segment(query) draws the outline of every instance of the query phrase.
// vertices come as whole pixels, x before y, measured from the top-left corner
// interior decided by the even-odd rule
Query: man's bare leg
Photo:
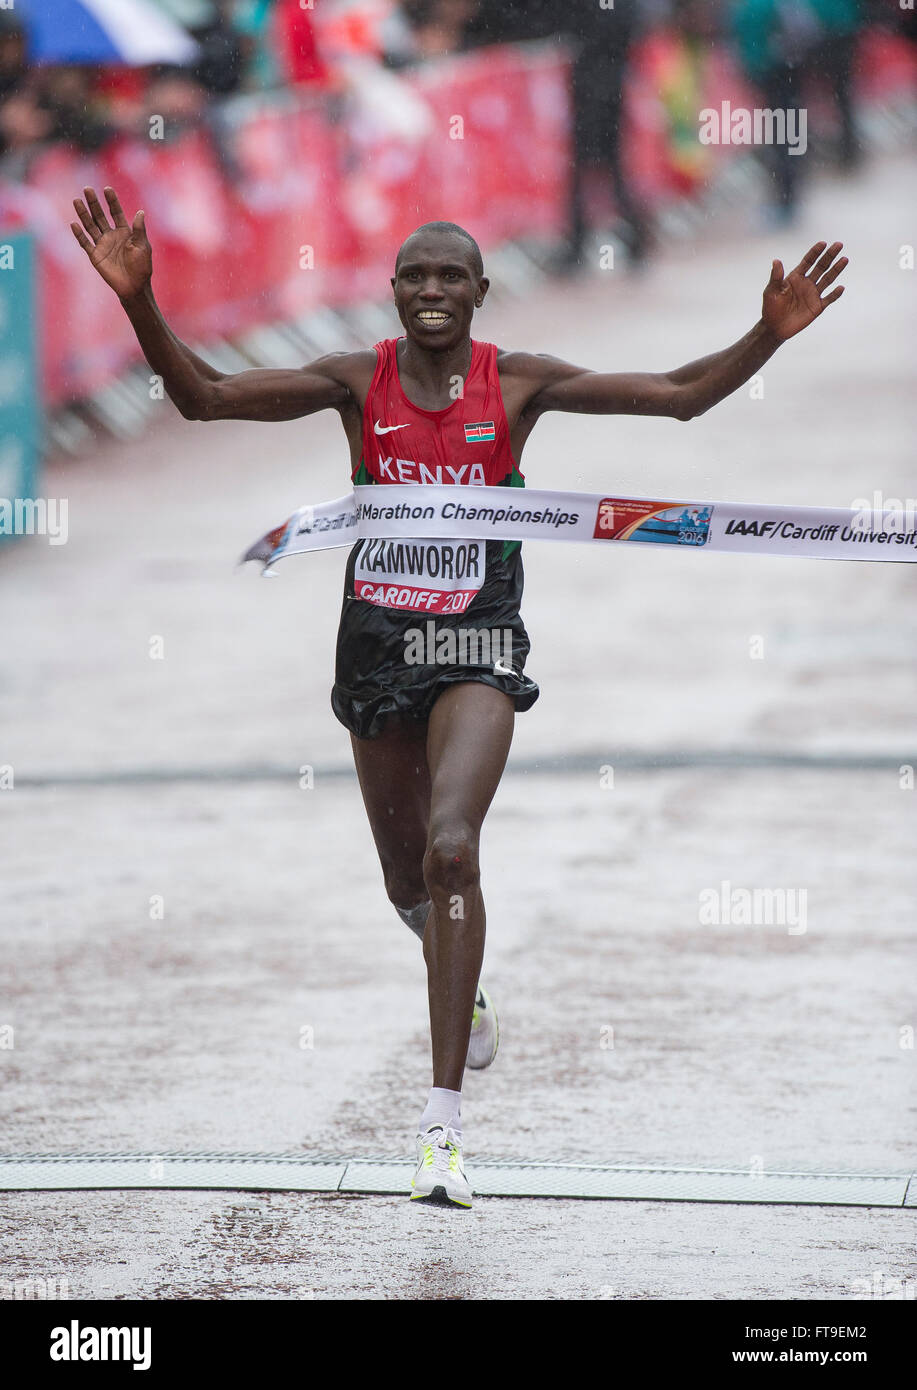
[[[366,810],[382,867],[387,895],[397,911],[421,940],[429,908],[429,895],[424,881],[423,862],[428,836],[430,800],[430,779],[426,749],[427,725],[418,721],[390,715],[382,733],[374,740],[351,737],[354,759]]]
[[[471,680],[449,687],[435,703],[428,725],[390,715],[383,733],[373,740],[351,737],[356,767],[390,902],[403,913],[415,908],[426,917],[425,905],[435,894],[440,910],[429,915],[423,939],[428,978],[435,1086],[460,1091],[484,943],[485,917],[479,882],[478,849],[481,825],[505,766],[513,731],[514,711],[511,699],[492,687]]]
[[[431,776],[429,830],[423,865],[424,879],[433,905],[422,942],[427,965],[433,1063],[433,1086],[457,1092],[461,1089],[485,940],[485,913],[480,884],[479,847],[481,826],[502,774],[512,739],[515,711],[510,697],[485,683],[467,681],[448,687],[433,706],[427,730],[427,760]]]
[[[463,682],[447,689],[435,703],[428,725],[391,715],[378,739],[351,739],[364,801],[382,866],[388,895],[403,919],[421,935],[427,967],[434,1080],[418,1129],[418,1169],[412,1184],[412,1198],[468,1208],[473,1198],[461,1164],[461,1089],[484,946],[485,918],[478,864],[480,829],[503,770],[512,737],[514,714],[513,702],[501,692],[480,682]],[[484,1032],[485,1054],[491,1039]]]

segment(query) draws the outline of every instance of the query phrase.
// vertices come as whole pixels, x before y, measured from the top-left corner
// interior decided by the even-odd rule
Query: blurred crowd
[[[915,40],[915,12],[892,0],[181,0],[144,0],[182,19],[198,46],[196,60],[186,66],[30,65],[27,33],[15,9],[0,9],[0,177],[21,178],[35,153],[58,141],[90,154],[120,135],[146,135],[151,115],[163,117],[167,137],[205,118],[227,97],[292,87],[335,95],[359,79],[360,62],[398,71],[491,44],[531,40],[564,43],[572,52],[575,171],[571,189],[569,257],[578,258],[586,225],[580,173],[599,164],[605,169],[635,259],[644,254],[649,236],[645,219],[629,188],[622,165],[620,142],[622,101],[630,54],[636,41],[662,29],[675,38],[684,68],[679,80],[690,89],[692,69],[715,44],[728,44],[765,105],[788,108],[798,104],[809,76],[816,73],[831,88],[841,119],[840,163],[851,168],[858,159],[856,124],[850,92],[856,39],[866,24],[882,24]],[[793,161],[778,157],[773,171],[777,202],[790,211],[795,197]]]
[[[864,23],[881,22],[914,35],[915,12],[892,0],[598,0],[184,0],[185,26],[200,46],[198,60],[187,67],[130,68],[118,65],[29,67],[25,24],[14,9],[0,10],[0,155],[64,140],[82,151],[93,151],[117,133],[144,133],[151,112],[182,122],[199,117],[205,105],[232,94],[307,84],[318,89],[334,88],[343,80],[345,58],[357,52],[395,70],[492,43],[537,39],[565,41],[579,51],[575,84],[581,107],[601,87],[615,100],[628,50],[638,35],[657,26],[673,26],[691,40],[732,40],[750,74],[765,87],[782,64],[780,46],[822,50],[805,54],[810,61],[826,61],[837,72],[846,64],[851,38]],[[174,15],[175,0],[147,0]]]

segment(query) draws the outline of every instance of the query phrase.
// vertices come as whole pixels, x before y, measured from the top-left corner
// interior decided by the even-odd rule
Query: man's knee
[[[461,822],[454,822],[434,832],[428,845],[423,864],[425,882],[431,898],[454,898],[462,902],[477,890],[480,881],[479,864],[479,840],[477,831],[471,826]]]

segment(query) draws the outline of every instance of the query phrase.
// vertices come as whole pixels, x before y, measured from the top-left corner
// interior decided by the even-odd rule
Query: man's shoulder
[[[497,348],[497,364],[501,377],[521,379],[536,387],[544,386],[551,382],[582,370],[551,354],[508,350]]]
[[[504,349],[497,347],[497,366],[502,375],[520,377],[533,381],[542,381],[551,375],[559,360],[549,354]]]
[[[336,351],[324,355],[307,364],[304,370],[328,377],[350,387],[354,387],[367,383],[371,379],[376,367],[377,357],[375,348],[347,351]]]
[[[330,352],[315,359],[309,365],[313,368],[319,368],[331,375],[341,372],[359,371],[371,365],[375,366],[377,355],[374,347],[363,349]]]

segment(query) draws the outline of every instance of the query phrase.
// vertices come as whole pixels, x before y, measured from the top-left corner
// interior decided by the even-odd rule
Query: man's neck
[[[430,351],[417,347],[410,338],[405,337],[396,352],[399,369],[431,395],[442,395],[449,391],[456,376],[464,379],[470,370],[472,351],[472,343],[470,336],[446,351]]]

